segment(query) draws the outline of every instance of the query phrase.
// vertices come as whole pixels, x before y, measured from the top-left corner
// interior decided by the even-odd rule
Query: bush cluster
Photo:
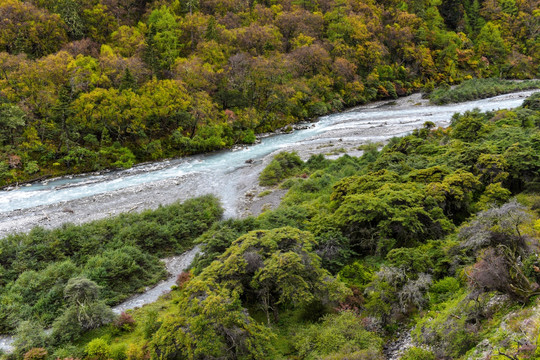
[[[68,224],[54,230],[36,228],[27,234],[10,235],[0,240],[0,333],[14,329],[21,320],[35,319],[48,326],[59,316],[65,303],[64,289],[72,278],[84,276],[100,285],[102,298],[110,305],[117,303],[145,287],[162,279],[167,274],[159,258],[169,254],[178,254],[192,246],[195,239],[222,216],[222,209],[216,197],[207,196],[139,213],[127,214],[82,225]]]

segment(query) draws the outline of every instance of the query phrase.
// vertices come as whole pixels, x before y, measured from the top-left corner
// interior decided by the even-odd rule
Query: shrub
[[[18,326],[16,330],[15,337],[16,339],[14,343],[15,350],[15,354],[20,357],[27,352],[34,348],[44,348],[46,343],[47,337],[45,333],[43,328],[38,324],[28,321],[22,321]]]
[[[142,324],[142,331],[145,339],[151,339],[154,334],[160,327],[161,323],[158,319],[158,312],[154,310],[150,310],[146,312],[146,315]]]
[[[452,138],[470,142],[476,141],[477,140],[489,131],[487,124],[487,118],[485,114],[476,109],[472,111],[466,111],[463,115],[457,114],[453,115],[451,126],[452,126],[452,130],[451,134]]]
[[[199,280],[190,283],[188,288],[183,293],[184,297],[180,299],[177,311],[166,318],[160,328],[154,335],[150,344],[150,353],[153,360],[162,359],[263,359],[271,350],[271,344],[274,336],[269,328],[258,323],[250,317],[247,310],[242,307],[239,297],[238,292],[220,288],[214,283]]]
[[[241,142],[247,144],[251,144],[255,143],[257,139],[255,135],[253,130],[250,129],[242,133],[242,137]]]
[[[412,306],[419,309],[423,308],[427,301],[425,297],[425,294],[431,285],[432,280],[431,275],[420,273],[417,280],[408,280],[399,292],[398,295],[399,302],[401,306],[401,310],[404,312]]]
[[[325,316],[320,324],[311,325],[301,331],[296,337],[295,342],[295,346],[301,358],[320,358],[339,359],[347,359],[339,354],[352,353],[369,350],[376,354],[380,354],[380,350],[382,345],[382,340],[375,334],[367,331],[364,327],[361,318],[352,312],[348,311],[344,311],[336,315],[329,315]],[[354,359],[362,357],[351,357]]]
[[[517,300],[526,303],[531,296],[535,294],[539,287],[538,284],[528,279],[524,273],[523,264],[505,247],[501,246],[495,249],[489,247],[483,254],[481,259],[475,264],[470,272],[469,276],[471,284],[476,289],[488,291],[498,291],[508,294]]]
[[[184,287],[185,284],[191,280],[192,276],[191,272],[187,271],[184,271],[178,275],[176,282],[177,286],[180,288]]]
[[[111,354],[111,348],[106,341],[102,338],[95,338],[86,345],[85,350],[88,357],[95,360],[105,360],[109,358]]]
[[[102,294],[103,298],[107,299],[107,303],[112,304],[117,303],[126,298],[132,293],[150,283],[155,283],[164,276],[165,271],[162,270],[162,265],[155,257],[145,253],[137,247],[133,246],[124,246],[115,250],[108,250],[99,255],[89,258],[85,266],[85,272],[89,278],[99,284],[102,288]],[[155,230],[161,238],[166,238],[166,236],[160,236],[160,230]]]
[[[540,88],[540,82],[537,80],[532,80],[520,82],[509,80],[490,78],[492,79],[471,79],[466,81],[452,89],[444,88],[439,88],[432,92],[429,97],[431,102],[439,105],[443,104],[459,102],[489,97],[510,92],[536,88]],[[539,99],[540,97],[535,98]]]
[[[50,230],[35,227],[29,234],[16,234],[8,236],[0,242],[0,299],[0,328],[0,332],[10,332],[22,320],[32,318],[39,319],[46,326],[50,326],[62,313],[68,303],[62,292],[69,279],[79,276],[83,273],[100,287],[102,297],[106,304],[113,304],[123,300],[140,289],[157,282],[167,275],[164,266],[158,258],[181,252],[192,246],[194,240],[222,216],[222,211],[218,199],[212,196],[206,196],[138,213],[124,214],[111,218],[80,225],[67,224],[58,229]],[[66,330],[76,330],[64,325],[58,330],[67,336]],[[11,282],[12,286],[4,287]]]
[[[30,175],[34,174],[38,172],[39,172],[39,167],[36,161],[31,161],[27,163],[24,169],[24,172]]]
[[[59,318],[57,318],[53,324],[53,330],[52,334],[53,342],[56,345],[66,343],[74,340],[79,338],[83,331],[80,325],[77,320],[77,312],[75,308],[70,308],[65,311]]]
[[[532,110],[536,110],[536,111],[540,110],[540,92],[532,95],[526,99],[523,103],[523,107]]]
[[[363,307],[365,300],[364,296],[361,290],[355,286],[351,286],[352,295],[348,295],[343,302],[340,303],[337,309],[339,311],[351,311],[358,314]]]
[[[122,312],[114,322],[114,326],[118,329],[126,331],[131,331],[135,328],[136,324],[135,320],[131,314],[124,312]]]
[[[217,222],[207,231],[198,238],[196,242],[201,245],[202,253],[197,256],[194,261],[191,268],[193,274],[197,275],[207,266],[219,256],[224,253],[234,240],[249,231],[254,229],[254,218],[248,218],[246,219],[238,220],[230,219],[218,222]]]
[[[513,200],[501,206],[489,209],[478,214],[475,220],[470,223],[470,225],[462,228],[459,234],[460,238],[463,239],[463,247],[477,250],[488,247],[503,246],[510,248],[515,253],[523,254],[528,252],[528,246],[523,235],[520,228],[531,220],[531,216],[526,212],[526,208]]]
[[[127,345],[123,343],[118,343],[120,344],[114,344],[110,346],[110,359],[115,360],[126,360],[127,358]]]
[[[64,291],[64,295],[67,299],[68,306],[65,310],[63,314],[54,321],[52,335],[54,344],[63,343],[75,340],[85,331],[97,328],[113,321],[114,315],[110,308],[101,301],[99,301],[99,287],[92,281],[85,278],[74,278],[69,280]]]
[[[381,360],[385,358],[379,351],[371,349],[357,351],[351,353],[346,351],[343,353],[334,354],[327,356],[322,359],[327,360]]]
[[[437,303],[445,301],[449,299],[453,294],[459,290],[460,286],[459,280],[453,277],[446,277],[434,283],[431,287],[429,292],[433,303]]]
[[[416,347],[412,347],[405,351],[405,352],[401,358],[401,360],[435,360],[435,356],[434,355],[431,351],[421,348]]]
[[[449,358],[454,359],[460,358],[480,341],[479,330],[479,326],[478,303],[469,299],[466,291],[460,290],[451,298],[447,301],[441,304],[418,321],[412,333],[413,338],[415,342],[425,344],[433,347]]]
[[[269,186],[274,185],[289,176],[293,175],[294,171],[300,167],[303,163],[299,156],[294,152],[290,153],[286,152],[282,152],[275,156],[268,166],[261,172],[259,179],[261,186]]]
[[[356,261],[353,263],[345,266],[339,271],[338,275],[338,279],[350,286],[356,286],[362,288],[366,285],[372,280],[373,276],[373,271],[359,261]]]
[[[85,353],[84,354],[84,350],[79,347],[72,345],[66,345],[61,347],[60,347],[55,350],[51,357],[55,359],[72,360],[78,360],[84,357]]]
[[[506,202],[510,198],[511,192],[503,187],[501,183],[495,183],[493,184],[489,184],[480,198],[477,204],[478,208],[483,210],[487,209],[491,206],[496,205],[501,205]]]
[[[132,343],[128,345],[126,353],[127,357],[128,360],[143,360],[148,359],[147,354],[142,346],[139,345],[134,343]]]
[[[24,354],[24,360],[45,360],[48,354],[47,350],[43,348],[32,348]]]
[[[99,151],[100,155],[100,159],[106,162],[101,166],[105,167],[128,168],[132,167],[136,160],[135,155],[131,151],[131,150],[125,147],[121,147],[119,143],[116,143],[112,146],[103,148]]]

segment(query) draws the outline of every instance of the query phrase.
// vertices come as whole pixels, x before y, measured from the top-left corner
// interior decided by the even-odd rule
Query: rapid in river
[[[369,143],[382,143],[392,137],[404,135],[430,121],[439,126],[448,126],[454,113],[463,112],[477,108],[483,111],[513,108],[521,105],[525,98],[536,91],[532,90],[498,96],[491,98],[441,106],[431,105],[417,94],[389,102],[378,102],[319,118],[317,122],[302,125],[302,129],[289,133],[263,137],[260,143],[231,150],[141,165],[127,170],[88,174],[54,179],[6,191],[0,191],[0,238],[12,232],[28,231],[37,224],[46,228],[54,228],[66,222],[81,223],[128,211],[137,211],[209,193],[214,194],[221,199],[227,217],[245,216],[245,194],[257,186],[258,175],[274,153],[281,151],[297,151],[302,158],[307,159],[311,154],[326,153],[333,149],[359,156],[358,145]],[[117,312],[154,301],[171,284],[167,283],[149,295],[141,294],[116,307]],[[193,253],[189,252],[180,259],[181,265],[169,270],[171,274],[170,281],[191,262]],[[0,350],[9,350],[12,338],[0,337]]]

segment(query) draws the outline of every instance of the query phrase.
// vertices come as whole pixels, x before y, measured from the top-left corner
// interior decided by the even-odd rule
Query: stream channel
[[[491,98],[440,106],[431,105],[417,94],[390,101],[377,102],[320,118],[316,122],[297,125],[297,130],[287,133],[262,137],[258,144],[202,155],[139,165],[127,170],[94,173],[53,179],[0,192],[0,238],[14,232],[26,232],[37,225],[47,228],[54,228],[68,222],[82,223],[129,211],[139,211],[206,194],[213,194],[220,198],[227,218],[250,215],[247,195],[253,196],[253,191],[260,190],[257,179],[259,174],[275,153],[282,151],[296,151],[304,160],[314,154],[324,153],[331,158],[347,153],[353,156],[362,155],[357,146],[368,143],[383,143],[392,137],[405,135],[429,121],[444,127],[450,125],[452,114],[477,108],[483,111],[513,108],[521,105],[525,98],[538,90],[532,90],[497,96]],[[114,308],[118,312],[153,302],[174,283],[175,276],[190,264],[198,248],[172,259],[164,259],[171,276],[156,287],[132,298]],[[0,350],[10,351],[13,338],[0,335]]]

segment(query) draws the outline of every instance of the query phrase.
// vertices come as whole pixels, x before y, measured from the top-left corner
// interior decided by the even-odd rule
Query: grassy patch
[[[261,192],[257,195],[257,196],[261,198],[266,196],[272,193],[274,191],[270,190],[265,190]]]
[[[493,78],[488,79],[473,79],[465,81],[461,84],[451,89],[445,88],[439,88],[432,92],[429,97],[431,102],[438,105],[461,102],[466,101],[485,98],[507,93],[532,89],[540,88],[540,80],[515,81]]]

